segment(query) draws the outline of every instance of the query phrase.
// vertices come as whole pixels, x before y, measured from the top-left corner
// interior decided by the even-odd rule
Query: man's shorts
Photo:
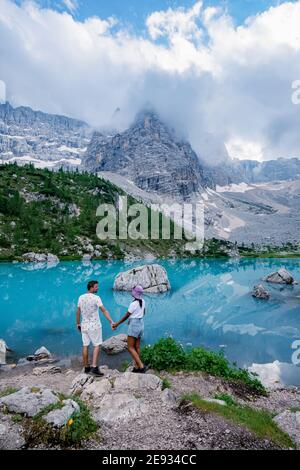
[[[91,329],[82,331],[82,336],[83,346],[89,346],[92,342],[93,346],[97,346],[101,345],[103,341],[102,336],[102,327],[100,327],[96,329]]]

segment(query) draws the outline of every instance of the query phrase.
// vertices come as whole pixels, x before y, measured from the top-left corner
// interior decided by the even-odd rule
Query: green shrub
[[[163,370],[176,371],[180,370],[187,371],[198,371],[205,372],[211,375],[221,377],[227,380],[239,381],[245,384],[257,394],[266,395],[266,390],[259,380],[251,373],[245,369],[241,369],[230,363],[225,357],[223,352],[217,352],[209,351],[201,347],[197,348],[192,348],[185,351],[181,345],[172,338],[169,337],[161,339],[153,345],[144,347],[141,352],[142,361],[146,363],[152,368],[159,371]]]
[[[180,370],[184,368],[186,359],[186,355],[181,345],[174,340],[175,339],[169,337],[161,339],[151,346],[147,346],[142,348],[141,355],[142,361],[148,365],[152,368],[159,371],[164,370]]]

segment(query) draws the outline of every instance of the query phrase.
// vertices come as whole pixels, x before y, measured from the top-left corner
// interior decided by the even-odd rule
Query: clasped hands
[[[115,322],[111,322],[111,327],[113,331],[118,327],[118,324]]]

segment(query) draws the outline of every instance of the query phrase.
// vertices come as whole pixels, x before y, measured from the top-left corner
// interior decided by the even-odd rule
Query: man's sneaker
[[[134,373],[139,373],[140,369],[135,367],[132,369],[133,374]]]
[[[146,373],[146,372],[148,369],[148,367],[144,365],[144,367],[139,369],[137,369],[137,373]]]
[[[95,376],[98,377],[103,377],[104,375],[104,374],[100,372],[99,367],[92,367],[90,373]]]
[[[84,373],[87,374],[89,374],[91,370],[91,367],[90,366],[86,366],[84,369]]]

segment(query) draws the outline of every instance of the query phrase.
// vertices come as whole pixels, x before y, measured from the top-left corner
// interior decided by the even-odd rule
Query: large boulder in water
[[[166,270],[161,266],[157,264],[150,265],[146,265],[137,267],[125,272],[120,273],[116,278],[114,284],[114,290],[125,291],[129,291],[137,285],[141,285],[146,293],[162,293],[167,291],[171,289],[171,287]]]
[[[267,282],[281,284],[286,284],[290,285],[297,284],[297,283],[293,277],[285,268],[281,268],[276,272],[274,272],[267,276],[265,280]]]

